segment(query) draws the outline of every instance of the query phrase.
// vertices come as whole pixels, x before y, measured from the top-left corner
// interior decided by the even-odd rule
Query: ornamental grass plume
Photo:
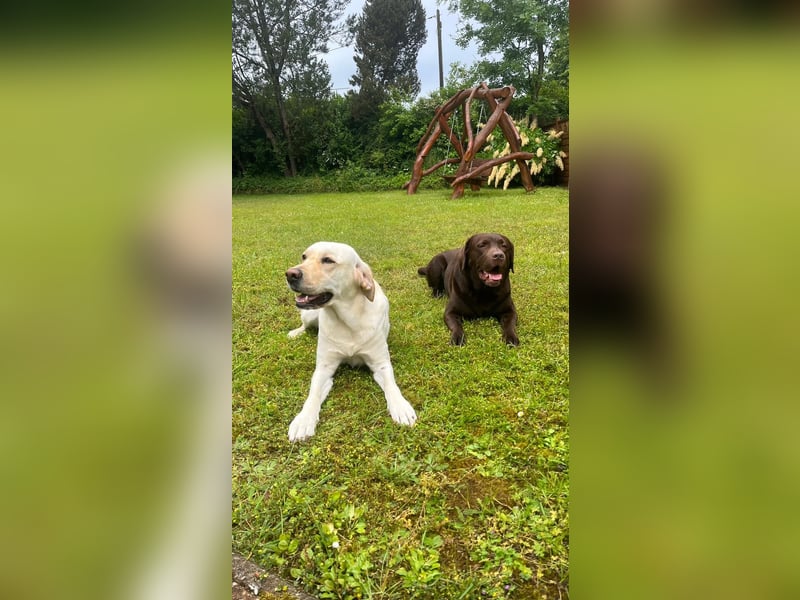
[[[520,172],[519,166],[515,163],[510,173],[506,178],[504,182],[503,189],[507,190],[509,185],[516,174]]]

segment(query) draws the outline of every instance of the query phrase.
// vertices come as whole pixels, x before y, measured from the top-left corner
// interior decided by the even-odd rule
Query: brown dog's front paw
[[[463,332],[458,333],[451,333],[450,344],[456,346],[463,346],[465,342],[465,336]]]
[[[508,345],[515,347],[519,346],[519,340],[516,334],[512,333],[513,334],[504,334],[503,341]]]

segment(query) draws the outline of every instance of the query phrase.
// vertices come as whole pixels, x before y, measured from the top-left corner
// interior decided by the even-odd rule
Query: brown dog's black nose
[[[299,269],[295,268],[291,268],[286,271],[286,278],[289,283],[297,282],[302,279],[302,273]]]
[[[501,251],[497,251],[492,255],[493,259],[500,261],[505,259],[505,254]]]

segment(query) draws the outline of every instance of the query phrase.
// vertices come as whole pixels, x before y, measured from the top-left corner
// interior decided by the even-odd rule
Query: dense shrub
[[[233,182],[233,194],[302,194],[328,192],[347,192],[399,190],[410,178],[410,172],[401,172],[393,174],[384,174],[357,166],[351,165],[343,169],[321,175],[300,176],[292,178],[287,178],[273,175],[234,177]],[[445,189],[445,184],[441,177],[432,175],[423,179],[419,189]]]

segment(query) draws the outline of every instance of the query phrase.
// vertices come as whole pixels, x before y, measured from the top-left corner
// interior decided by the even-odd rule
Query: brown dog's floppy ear
[[[475,236],[474,235],[468,238],[462,250],[462,254],[459,258],[459,270],[463,272],[467,270],[469,266],[469,260],[468,256],[470,251],[473,240]]]
[[[355,278],[362,292],[370,302],[374,301],[375,291],[375,282],[370,267],[362,261],[359,261],[355,267]]]
[[[509,266],[509,269],[512,273],[514,270],[514,246],[510,239],[505,236],[502,236],[507,245],[508,250],[507,254]]]

